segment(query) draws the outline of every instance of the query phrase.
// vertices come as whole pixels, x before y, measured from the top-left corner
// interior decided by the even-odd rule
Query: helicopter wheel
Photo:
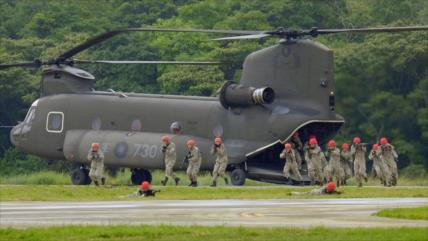
[[[132,184],[136,185],[140,185],[142,182],[147,181],[148,181],[150,184],[152,180],[152,176],[150,172],[146,170],[142,169],[132,169],[131,172],[132,172],[131,176],[131,180]]]
[[[231,183],[235,186],[241,186],[245,184],[246,179],[246,175],[245,171],[239,168],[237,168],[233,170],[230,175],[231,179]]]
[[[74,170],[71,175],[71,180],[74,186],[75,185],[89,185],[92,181],[89,176],[89,170],[85,168],[80,168]]]

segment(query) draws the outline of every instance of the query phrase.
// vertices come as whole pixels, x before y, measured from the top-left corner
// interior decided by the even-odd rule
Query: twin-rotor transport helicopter
[[[25,119],[11,130],[10,139],[14,146],[27,153],[48,159],[81,163],[81,167],[73,171],[71,178],[73,184],[83,185],[91,182],[88,174],[86,157],[92,142],[99,142],[105,155],[105,166],[128,167],[132,169],[131,180],[136,185],[145,180],[151,181],[150,170],[164,168],[161,137],[168,133],[177,147],[177,160],[174,170],[185,169],[181,161],[187,153],[185,142],[194,138],[203,155],[202,170],[212,170],[216,158],[209,153],[214,137],[222,137],[229,156],[228,169],[233,185],[244,185],[246,178],[267,182],[294,184],[307,183],[309,179],[301,180],[283,178],[282,171],[284,163],[278,158],[284,144],[297,130],[304,141],[310,135],[316,135],[319,142],[324,143],[335,135],[344,123],[344,119],[335,112],[335,88],[333,51],[320,43],[304,38],[336,33],[368,33],[416,31],[426,31],[428,26],[412,27],[397,27],[350,29],[323,29],[313,28],[309,30],[295,31],[282,28],[271,31],[174,29],[136,28],[115,30],[101,34],[67,51],[54,59],[11,64],[0,64],[0,71],[12,67],[34,67],[47,66],[42,73],[40,98],[32,104]],[[75,64],[101,63],[106,64],[220,64],[215,62],[77,60],[72,57],[90,47],[119,34],[138,31],[149,32],[172,32],[205,33],[235,35],[216,39],[223,40],[260,39],[277,36],[280,40],[278,44],[254,52],[247,56],[244,62],[241,80],[238,84],[227,80],[221,88],[218,97],[183,96],[94,91],[95,77],[84,70],[74,67]]]

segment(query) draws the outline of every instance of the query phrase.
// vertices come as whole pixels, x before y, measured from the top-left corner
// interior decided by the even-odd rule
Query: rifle
[[[187,167],[190,158],[192,157],[190,150],[188,153],[183,159],[181,163],[180,168],[181,169],[186,165]]]

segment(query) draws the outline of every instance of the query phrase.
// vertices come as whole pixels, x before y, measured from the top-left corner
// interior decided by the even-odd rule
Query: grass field
[[[13,176],[0,176],[0,184],[36,185],[40,184],[43,185],[66,185],[71,184],[69,173],[60,173],[49,171],[43,171],[30,174],[17,175]],[[124,171],[119,171],[115,177],[107,177],[107,183],[113,185],[131,185],[129,169]],[[428,186],[428,179],[423,176],[416,178],[412,178],[405,176],[399,179],[398,186]],[[198,181],[201,186],[207,186],[211,184],[211,177],[208,172],[204,172],[199,176]],[[152,173],[153,178],[152,185],[159,185],[164,176],[164,171],[157,170]],[[246,186],[271,186],[276,184],[260,182],[247,179]],[[176,172],[182,181],[180,185],[185,187],[188,183],[187,176],[182,172]],[[373,186],[381,186],[378,180],[370,178],[366,185]],[[354,178],[348,179],[348,186],[356,186],[356,182]],[[220,186],[224,186],[223,180],[219,179],[217,184]],[[174,182],[170,180],[167,186],[175,186]]]
[[[336,240],[359,241],[378,240],[401,241],[411,240],[413,241],[426,240],[428,236],[428,229],[424,228],[396,228],[392,229],[378,228],[348,228],[328,229],[323,227],[306,229],[300,228],[266,228],[244,227],[228,227],[220,226],[212,227],[190,226],[113,226],[67,226],[63,227],[35,228],[18,229],[12,228],[0,228],[0,237],[3,240],[61,240],[65,241],[72,240],[125,240],[129,241],[134,240],[172,240],[176,241],[183,240],[189,241],[196,240],[202,240],[206,241],[215,240],[232,240],[236,241],[243,240],[258,240],[262,241],[273,240],[300,240],[304,241],[321,240],[336,241]]]
[[[199,187],[195,188],[178,186],[180,187],[164,187],[154,186],[155,189],[158,188],[162,191],[153,199],[164,199],[187,200],[194,199],[198,200],[205,199],[271,199],[294,198],[346,198],[391,197],[428,197],[428,187],[394,187],[390,188],[380,187],[365,187],[361,188],[353,187],[342,187],[339,189],[345,192],[341,195],[303,196],[289,196],[288,193],[294,191],[307,191],[317,187],[266,186],[260,187],[255,186],[237,187],[230,186],[213,188],[209,187]],[[127,197],[138,189],[134,186],[108,186],[104,187],[86,186],[60,185],[0,185],[0,201],[80,201],[103,200],[134,200],[142,197]]]
[[[384,217],[395,218],[406,219],[427,220],[428,222],[428,206],[422,206],[424,207],[410,208],[404,208],[388,209],[382,210],[373,215]]]

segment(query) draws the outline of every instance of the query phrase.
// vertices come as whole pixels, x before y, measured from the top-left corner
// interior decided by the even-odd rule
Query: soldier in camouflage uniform
[[[372,171],[373,169],[374,171],[374,176],[380,179],[381,183],[385,186],[391,186],[391,179],[390,181],[391,175],[389,169],[385,162],[383,160],[381,156],[381,151],[378,144],[374,144],[368,158],[373,161]]]
[[[164,156],[165,170],[165,176],[164,180],[161,181],[162,185],[166,185],[168,181],[168,178],[171,178],[175,180],[175,184],[178,185],[180,180],[175,174],[173,171],[173,168],[176,162],[176,154],[175,145],[172,141],[171,143],[169,136],[166,135],[162,137],[163,146],[162,144],[162,152]]]
[[[215,187],[217,184],[217,179],[219,176],[223,177],[226,184],[227,185],[228,184],[228,180],[225,172],[227,167],[228,161],[227,153],[226,150],[225,146],[222,142],[221,138],[217,137],[216,139],[215,137],[213,148],[212,146],[211,154],[216,154],[217,156],[215,165],[212,174],[213,174],[213,178],[212,182],[211,187]]]
[[[391,174],[391,183],[394,187],[397,183],[398,177],[398,167],[397,169],[398,156],[393,145],[389,144],[387,138],[384,137],[380,139],[381,148],[380,149],[381,153],[381,157],[388,167]]]
[[[296,131],[291,138],[290,143],[292,146],[292,148],[295,153],[296,159],[298,166],[299,169],[301,169],[302,163],[302,159],[301,155],[303,151],[303,145],[302,141],[301,141],[299,136],[299,132]]]
[[[342,143],[341,158],[341,165],[344,171],[345,176],[343,180],[342,184],[346,184],[347,179],[351,178],[353,176],[352,172],[353,160],[352,155],[349,149],[349,144],[345,143],[343,145]]]
[[[186,173],[188,175],[189,179],[192,182],[188,185],[196,188],[198,184],[197,181],[197,175],[198,175],[202,160],[202,157],[199,149],[195,145],[195,141],[193,140],[188,140],[187,142],[187,146],[189,150],[188,154],[187,154],[186,158],[188,161],[188,167]]]
[[[285,149],[280,153],[280,159],[286,160],[285,161],[285,165],[283,171],[284,177],[288,179],[289,177],[290,179],[290,170],[299,180],[303,179],[298,169],[297,157],[295,157],[299,154],[293,149],[292,150],[292,146],[289,142],[284,145]]]
[[[362,187],[362,182],[364,179],[367,183],[366,164],[365,154],[366,152],[366,147],[361,143],[361,139],[358,137],[353,138],[353,143],[351,147],[351,153],[354,157],[354,172],[356,179],[358,183],[358,187]]]
[[[309,147],[307,151],[306,150],[305,160],[307,161],[308,165],[308,170],[312,185],[313,184],[318,181],[318,184],[322,186],[323,184],[323,163],[326,163],[326,160],[324,154],[318,144],[317,139],[313,138],[309,140]]]
[[[345,174],[340,162],[340,150],[336,147],[336,143],[333,139],[328,142],[328,149],[326,155],[329,159],[328,165],[326,169],[325,174],[327,181],[328,182],[333,181],[333,177],[337,178],[336,179],[337,186],[344,182],[343,181],[345,177]]]
[[[89,177],[93,180],[95,185],[97,186],[100,184],[104,185],[105,179],[103,175],[104,169],[104,155],[102,151],[100,150],[99,145],[98,143],[92,143],[91,148],[89,151],[87,158],[91,162],[91,166],[89,174]]]

